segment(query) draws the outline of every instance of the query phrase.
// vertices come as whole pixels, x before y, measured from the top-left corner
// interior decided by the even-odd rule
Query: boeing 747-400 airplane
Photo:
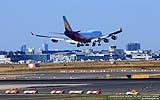
[[[62,34],[68,37],[66,38],[58,38],[53,36],[39,35],[32,32],[31,33],[31,34],[36,36],[38,37],[42,37],[51,39],[52,42],[56,43],[60,41],[68,42],[69,43],[73,44],[77,44],[77,47],[84,46],[89,46],[90,43],[93,46],[97,45],[96,44],[97,42],[98,46],[102,46],[101,45],[102,40],[103,42],[107,43],[109,42],[109,38],[114,39],[112,40],[116,40],[117,38],[117,36],[116,35],[121,32],[122,32],[122,28],[121,28],[118,30],[114,32],[112,32],[106,35],[103,35],[101,31],[92,30],[84,32],[78,31],[73,31],[67,20],[65,16],[63,16],[65,30],[64,33],[56,33],[58,34]]]

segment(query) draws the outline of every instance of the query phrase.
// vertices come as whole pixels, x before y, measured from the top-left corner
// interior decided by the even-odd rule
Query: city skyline
[[[111,0],[113,1],[104,1],[106,0],[99,1],[93,0],[83,1],[85,0],[77,1],[71,0],[67,1],[57,0],[45,0],[47,1],[39,0],[33,0],[35,1],[30,0],[24,1],[16,0],[12,1],[8,0],[1,1],[0,6],[1,15],[0,18],[0,27],[1,38],[0,40],[1,44],[0,46],[1,50],[17,50],[22,44],[26,44],[29,47],[33,47],[37,48],[41,46],[41,44],[45,42],[49,45],[50,49],[89,49],[87,48],[96,49],[108,49],[109,45],[117,45],[117,47],[125,49],[127,43],[133,42],[137,42],[141,44],[143,49],[148,49],[157,50],[160,48],[157,44],[159,40],[159,32],[158,27],[160,22],[159,18],[160,16],[159,9],[159,5],[160,1],[156,0],[153,1],[149,0],[148,1],[144,0],[138,1],[139,0],[129,1],[125,0],[121,1]],[[72,25],[74,30],[82,30],[94,29],[99,30],[106,34],[113,31],[115,29],[122,27],[124,31],[118,35],[118,41],[112,41],[108,44],[104,44],[100,47],[83,47],[77,48],[76,45],[73,45],[65,43],[61,43],[55,44],[47,39],[36,38],[31,36],[30,32],[33,31],[40,34],[53,35],[48,32],[63,32],[64,28],[62,18],[63,15],[67,16],[68,19]]]
[[[72,50],[70,49],[48,49],[50,48],[47,43],[43,42],[45,43],[42,43],[40,47],[36,48],[34,47],[30,47],[25,44],[23,44],[18,48],[14,51],[19,51],[25,52],[29,50],[29,49],[33,49],[37,52],[42,51],[52,51],[57,50],[55,51],[60,50],[60,51],[63,50]],[[141,49],[141,44],[136,42],[131,42],[133,43],[127,43],[125,46],[125,48],[120,48],[115,45],[109,45],[108,48],[104,49],[100,49],[103,50],[110,50],[108,49],[112,46],[116,46],[118,50],[119,49],[122,49],[127,51],[131,51],[144,50],[151,50],[149,49]],[[84,49],[86,48],[80,50],[90,50],[90,48],[88,49]],[[0,50],[1,51],[8,51],[10,50]],[[79,50],[77,49],[71,49],[74,50]],[[94,50],[98,50],[96,49],[91,49]],[[13,51],[14,50],[12,50],[9,51]]]

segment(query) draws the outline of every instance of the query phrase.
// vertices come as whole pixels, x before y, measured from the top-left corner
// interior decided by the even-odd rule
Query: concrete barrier
[[[66,93],[62,90],[53,90],[49,93],[54,94],[63,94]]]
[[[27,94],[37,94],[38,92],[38,90],[26,90],[22,93]]]
[[[83,94],[83,91],[81,90],[79,91],[69,91],[69,94]]]
[[[17,90],[7,90],[6,89],[5,94],[16,94],[20,92]]]
[[[102,92],[99,90],[96,90],[92,91],[87,91],[86,94],[100,94]]]

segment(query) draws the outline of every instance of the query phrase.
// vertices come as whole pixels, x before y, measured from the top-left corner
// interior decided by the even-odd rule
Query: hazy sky
[[[16,50],[20,48],[22,44],[26,44],[28,47],[32,47],[39,48],[43,42],[49,43],[49,49],[77,49],[76,45],[72,45],[67,43],[63,43],[53,44],[49,39],[38,38],[31,36],[30,32],[32,31],[36,33],[47,35],[53,35],[48,32],[63,32],[64,30],[62,16],[65,15],[69,21],[71,25],[73,30],[83,30],[81,31],[90,30],[99,30],[106,34],[113,31],[118,29],[119,27],[123,27],[123,33],[118,34],[118,40],[111,42],[108,44],[104,44],[100,47],[95,47],[92,49],[106,49],[110,45],[114,45],[116,44],[118,48],[125,48],[126,44],[130,42],[137,42],[141,43],[142,49],[150,49],[154,50],[156,49],[160,49],[160,10],[160,0],[0,0],[0,50]],[[80,47],[80,49],[87,48],[92,48],[90,47]]]

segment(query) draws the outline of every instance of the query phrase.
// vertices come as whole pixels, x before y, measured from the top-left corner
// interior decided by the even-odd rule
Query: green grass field
[[[8,99],[6,100],[160,100],[160,96],[158,95],[145,95],[135,96],[119,95],[53,95],[49,94],[47,95],[41,94],[29,95],[20,94],[16,95],[0,95],[0,97],[2,100],[6,98]]]

